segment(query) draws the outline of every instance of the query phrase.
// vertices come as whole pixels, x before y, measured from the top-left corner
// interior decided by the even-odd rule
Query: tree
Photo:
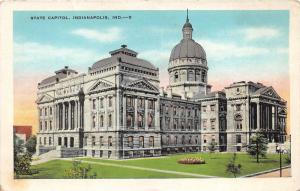
[[[96,178],[97,176],[97,174],[95,172],[91,175],[89,174],[91,171],[92,170],[91,165],[88,165],[88,167],[85,167],[81,165],[81,161],[79,160],[73,160],[72,165],[73,165],[71,169],[69,169],[65,170],[65,177],[68,178],[80,178],[84,179],[91,178]]]
[[[258,164],[259,162],[259,157],[265,157],[268,148],[267,143],[268,145],[268,140],[265,136],[264,132],[260,131],[261,132],[257,132],[256,135],[252,136],[250,139],[250,144],[248,146],[247,152],[252,156],[256,156],[256,160]]]
[[[226,166],[226,172],[228,173],[232,173],[236,179],[236,175],[241,173],[241,171],[242,165],[240,164],[236,164],[236,157],[237,159],[236,153],[234,153],[232,158]]]
[[[26,143],[25,146],[26,149],[29,153],[34,154],[36,151],[36,147],[37,139],[35,135],[33,137],[32,135]]]
[[[21,175],[26,175],[31,174],[31,170],[30,170],[32,158],[30,157],[32,157],[31,153],[25,152],[24,151],[24,147],[21,140],[14,134],[14,172],[16,177],[18,178],[20,174]]]

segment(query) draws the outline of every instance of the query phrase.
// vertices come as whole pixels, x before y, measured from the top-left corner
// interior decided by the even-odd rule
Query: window
[[[196,77],[195,81],[200,81],[200,72],[201,71],[197,70],[194,72],[196,73],[195,77]]]
[[[96,99],[93,99],[92,102],[92,107],[94,111],[96,108]]]
[[[67,147],[68,147],[68,138],[66,137],[64,137],[64,146]]]
[[[150,136],[149,139],[149,145],[150,147],[154,147],[154,136]]]
[[[52,139],[53,138],[49,137],[49,145],[52,145]]]
[[[47,116],[47,108],[45,108],[44,113],[45,111],[45,116]]]
[[[100,117],[100,127],[103,127],[104,125],[104,118],[102,114]]]
[[[133,114],[132,113],[128,113],[127,116],[126,120],[128,121],[126,121],[127,127],[133,127]]]
[[[236,111],[240,111],[241,109],[241,104],[237,104],[236,107]]]
[[[198,142],[198,136],[196,136],[195,139],[195,143],[197,146]]]
[[[177,71],[174,76],[174,82],[177,82],[179,80],[179,76]]]
[[[151,109],[155,109],[154,104],[155,103],[154,100],[148,100],[148,108]]]
[[[148,127],[152,127],[153,125],[153,115],[154,114],[150,113],[148,115]]]
[[[173,123],[174,129],[175,130],[176,130],[178,125],[178,119],[174,119],[174,125]]]
[[[210,105],[210,107],[211,111],[215,111],[215,105]]]
[[[236,130],[242,130],[242,121],[236,121]]]
[[[192,120],[188,120],[188,130],[191,130],[192,122]]]
[[[165,118],[165,123],[166,129],[170,129],[170,118],[168,117]]]
[[[100,108],[103,108],[104,106],[104,99],[102,97],[100,100]]]
[[[62,138],[60,137],[58,137],[58,145],[61,146],[62,144]]]
[[[142,148],[144,147],[144,138],[145,137],[141,136],[139,138],[139,147]]]
[[[138,127],[142,127],[145,125],[143,124],[144,120],[143,115],[140,113],[138,115]]]
[[[51,131],[52,129],[52,121],[50,119],[49,123],[49,127]]]
[[[191,110],[188,110],[188,117],[191,117]]]
[[[178,137],[176,135],[174,138],[174,144],[177,145],[178,143]]]
[[[239,143],[241,143],[241,135],[236,135],[236,141],[237,145]]]
[[[52,107],[49,108],[50,115],[52,115]]]
[[[182,142],[180,143],[185,144],[185,136],[183,134],[182,138]]]
[[[112,107],[112,97],[107,98],[110,100],[108,100],[109,102],[109,107]]]
[[[84,146],[87,146],[88,137],[84,137]]]
[[[112,116],[113,115],[109,114],[108,119],[108,126],[111,127],[112,125]]]
[[[44,145],[46,145],[47,139],[48,138],[44,137]]]
[[[215,121],[215,119],[211,119],[211,129],[214,130],[215,130],[216,119]]]
[[[206,143],[207,143],[207,139],[205,134],[203,137],[203,142]]]
[[[237,146],[237,152],[240,152],[241,150],[241,146]]]
[[[194,112],[196,118],[197,116],[198,118],[198,111],[199,110],[195,109],[195,114]]]
[[[39,115],[42,116],[42,109],[39,109]]]
[[[206,75],[205,71],[202,71],[201,80],[203,82],[205,82],[206,79]]]
[[[39,144],[42,145],[42,139],[43,138],[39,137]]]
[[[40,130],[43,130],[42,122],[40,122]]]
[[[194,72],[193,71],[189,71],[188,74],[188,81],[194,81]]]
[[[207,126],[207,120],[205,118],[203,121],[203,130],[206,130]]]
[[[99,142],[101,148],[103,145],[103,136],[100,136],[100,139]]]
[[[177,110],[175,106],[173,109],[173,114],[176,115],[177,114]]]
[[[45,121],[45,130],[47,130],[47,121]]]
[[[207,106],[202,106],[202,111],[205,112],[206,112],[207,108]]]
[[[71,137],[70,140],[70,147],[74,147],[74,137]]]
[[[92,136],[92,146],[95,146],[96,144],[95,140],[95,136]]]
[[[138,106],[142,108],[144,107],[144,102],[143,98],[139,98],[138,101]]]
[[[181,122],[181,130],[184,130],[185,121],[183,119]]]
[[[166,136],[166,145],[169,145],[170,143],[170,136],[168,136],[170,135]]]
[[[133,136],[129,136],[128,139],[128,147],[133,148]]]
[[[93,128],[97,127],[96,126],[96,117],[94,115],[92,118],[93,124]]]
[[[110,135],[108,138],[108,145],[109,147],[112,146],[112,137]]]
[[[127,97],[126,100],[126,105],[129,106],[134,106],[133,102],[133,98],[131,97]]]

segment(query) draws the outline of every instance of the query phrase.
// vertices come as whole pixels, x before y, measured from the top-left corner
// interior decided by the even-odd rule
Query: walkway
[[[109,163],[105,162],[106,163],[101,162],[89,161],[81,160],[82,163],[95,164],[107,166],[111,166],[115,167],[126,168],[138,170],[150,171],[164,173],[180,175],[192,177],[203,178],[215,178],[215,176],[202,175],[198,174],[183,172],[174,171],[168,170],[163,170],[150,168],[140,167],[134,166]],[[66,158],[62,158],[59,160],[66,160],[71,161],[74,159]]]
[[[255,176],[252,177],[256,178],[267,178],[276,177],[280,177],[280,170],[279,170],[272,172],[259,175]],[[287,169],[282,169],[282,177],[290,177],[291,175],[291,168],[285,168]]]

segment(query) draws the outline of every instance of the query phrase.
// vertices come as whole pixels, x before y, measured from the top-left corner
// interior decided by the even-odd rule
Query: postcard
[[[131,190],[195,190],[202,189],[225,190],[296,190],[300,188],[299,177],[299,141],[299,61],[297,39],[299,40],[299,3],[291,1],[284,3],[276,1],[233,2],[209,1],[174,2],[162,1],[158,7],[158,1],[132,1],[125,5],[116,1],[104,2],[5,2],[1,4],[1,27],[1,48],[3,57],[1,63],[1,130],[1,186],[3,190],[69,190],[96,189],[114,190],[118,189]]]

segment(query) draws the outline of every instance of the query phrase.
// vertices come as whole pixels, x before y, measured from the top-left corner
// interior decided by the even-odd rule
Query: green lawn
[[[217,153],[213,154],[205,153],[199,153],[197,154],[185,154],[173,155],[165,157],[157,158],[132,159],[128,160],[108,160],[93,158],[82,158],[79,160],[116,164],[121,164],[129,166],[143,167],[148,168],[181,172],[185,172],[204,175],[223,177],[233,177],[233,176],[225,172],[226,165],[232,157],[233,153]],[[92,164],[93,171],[97,173],[97,178],[189,178],[189,176],[178,175],[174,174],[149,171],[124,168],[119,167],[105,166],[98,164]],[[244,153],[237,153],[237,163],[241,163],[242,167],[241,176],[258,172],[279,167],[279,154],[268,154],[266,159],[261,159],[260,163],[256,163],[256,159]],[[31,178],[64,178],[64,170],[71,167],[71,161],[65,161],[55,160],[42,164],[31,167],[39,171],[39,173],[32,176]],[[188,156],[193,156],[205,158],[206,164],[198,165],[186,165],[177,163],[178,160]],[[287,156],[283,156],[283,166],[287,165],[284,159]]]

